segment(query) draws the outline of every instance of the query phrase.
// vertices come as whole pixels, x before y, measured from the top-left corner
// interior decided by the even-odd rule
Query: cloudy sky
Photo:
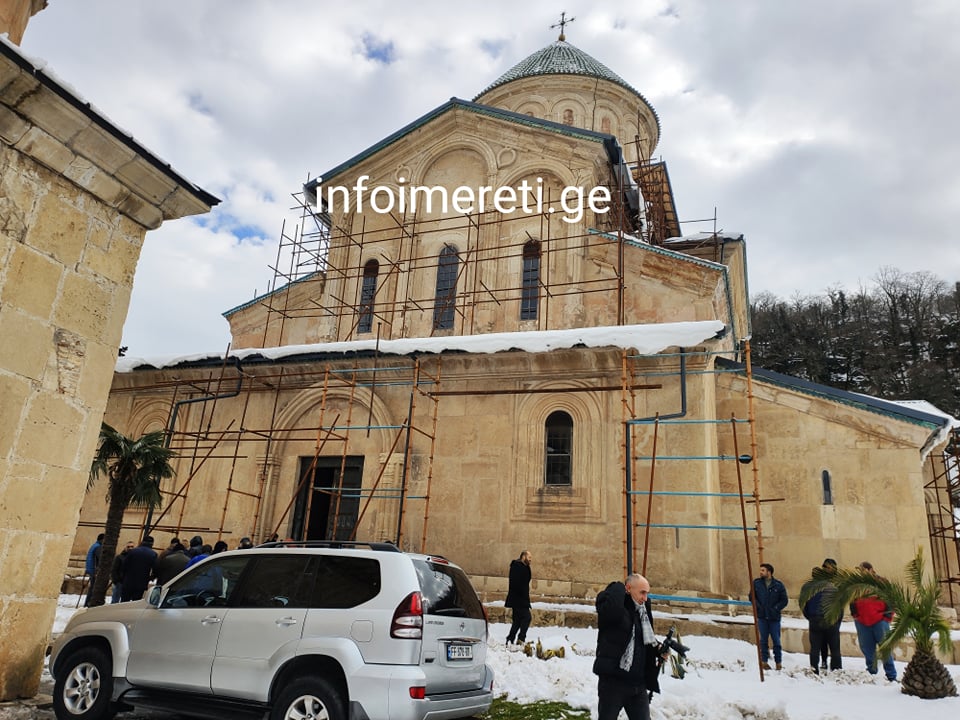
[[[454,96],[470,100],[505,70],[556,39],[560,9],[577,18],[567,29],[567,40],[611,68],[644,94],[659,113],[663,132],[657,152],[668,165],[681,221],[717,217],[717,229],[744,233],[748,244],[751,295],[767,290],[783,298],[869,284],[881,266],[932,272],[950,284],[960,280],[960,148],[955,131],[960,115],[960,4],[953,0],[864,0],[784,2],[765,0],[573,0],[566,2],[487,0],[481,3],[296,0],[166,0],[162,3],[128,0],[53,0],[28,26],[21,48],[187,178],[223,200],[210,216],[170,222],[147,235],[123,339],[133,356],[224,350],[230,338],[222,313],[262,293],[272,279],[281,227],[297,221],[292,195],[301,185]],[[713,222],[684,224],[685,233],[712,229]]]

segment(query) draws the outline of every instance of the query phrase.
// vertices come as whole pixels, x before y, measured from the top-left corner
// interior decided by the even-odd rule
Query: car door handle
[[[298,620],[294,618],[290,617],[286,617],[275,620],[275,623],[279,626],[289,626],[297,624]]]
[[[217,624],[221,623],[221,618],[218,616],[207,616],[202,618],[200,622],[204,625],[213,624]]]

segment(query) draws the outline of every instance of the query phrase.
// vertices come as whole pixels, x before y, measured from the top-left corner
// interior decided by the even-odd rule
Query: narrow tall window
[[[610,118],[606,117],[601,118],[601,132],[609,134],[611,131],[611,123]]]
[[[439,255],[437,274],[433,324],[434,329],[446,329],[453,328],[459,258],[457,249],[450,245],[446,245]]]
[[[563,411],[554,411],[548,417],[545,423],[545,484],[549,486],[566,485],[572,485],[572,453],[573,421],[570,415]]]
[[[572,109],[567,109],[563,111],[562,118],[564,119],[562,120],[563,124],[568,125],[573,125],[574,121],[574,115]]]
[[[371,259],[364,265],[360,297],[359,318],[357,330],[362,333],[371,332],[374,312],[374,304],[379,267],[378,260]]]
[[[524,245],[523,254],[522,289],[520,320],[526,320],[536,319],[538,314],[540,275],[540,243],[536,241],[529,241]]]
[[[823,470],[821,475],[823,495],[823,504],[828,505],[833,505],[832,486],[832,481],[830,472],[827,470]]]

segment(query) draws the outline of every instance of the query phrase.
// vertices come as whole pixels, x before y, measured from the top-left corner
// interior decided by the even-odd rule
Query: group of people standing
[[[611,582],[596,598],[598,631],[596,655],[592,671],[598,676],[598,720],[616,720],[622,708],[630,720],[649,720],[649,701],[659,690],[659,669],[670,650],[654,636],[649,581],[641,575],[631,574],[622,582]],[[789,597],[784,583],[775,577],[773,564],[761,563],[758,577],[752,581],[750,597],[756,611],[762,667],[770,671],[771,649],[775,670],[782,670],[781,622]],[[809,623],[810,664],[815,674],[826,668],[828,656],[831,670],[841,670],[840,631],[842,615],[831,622],[826,616],[837,588],[829,584],[806,602],[802,610]],[[531,620],[531,553],[525,550],[510,563],[505,607],[512,609],[512,622],[506,639],[508,646],[524,643]],[[856,624],[859,645],[865,659],[868,672],[877,674],[877,648],[889,631],[892,612],[880,598],[867,596],[853,601],[850,610]],[[837,573],[837,562],[827,557],[814,573],[819,579]],[[895,681],[897,677],[892,655],[887,655],[881,660],[887,680]],[[867,561],[858,566],[859,571],[874,574],[873,566]]]
[[[122,551],[116,554],[110,571],[112,587],[111,602],[116,603],[142,599],[152,579],[163,586],[185,569],[209,556],[230,549],[225,541],[219,540],[212,546],[205,544],[199,535],[192,537],[188,546],[184,546],[178,537],[172,538],[167,548],[158,553],[154,548],[154,537],[146,535],[138,546],[131,541],[126,542]],[[94,577],[99,570],[100,550],[104,536],[102,532],[88,550],[85,569],[92,587]],[[254,547],[249,538],[245,537],[240,541],[239,549]]]
[[[789,602],[786,589],[782,582],[774,577],[774,567],[767,562],[760,565],[760,576],[753,581],[751,596],[756,612],[762,667],[768,671],[771,644],[776,670],[782,669],[781,614]],[[809,661],[814,674],[826,669],[829,656],[829,670],[842,670],[840,630],[844,612],[835,618],[828,618],[828,611],[837,588],[828,583],[824,588],[812,596],[804,605],[802,612],[807,621],[810,646]],[[854,620],[860,649],[864,656],[867,671],[872,674],[878,674],[877,648],[889,632],[893,613],[884,601],[877,597],[868,595],[854,600],[849,608]],[[837,573],[837,562],[832,558],[826,558],[819,568],[814,568],[811,574],[828,578]],[[892,654],[887,654],[881,661],[888,681],[897,681],[897,673]],[[875,575],[873,565],[865,560],[857,567],[859,571]]]

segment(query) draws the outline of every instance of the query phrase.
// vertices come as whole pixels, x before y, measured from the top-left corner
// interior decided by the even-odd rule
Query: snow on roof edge
[[[249,356],[259,356],[274,360],[307,354],[376,351],[382,354],[405,355],[415,353],[438,353],[446,351],[458,351],[481,354],[512,350],[531,352],[546,352],[582,345],[589,347],[617,347],[634,350],[639,354],[656,354],[667,348],[695,346],[721,333],[726,327],[721,320],[597,327],[542,331],[506,332],[464,336],[405,338],[393,340],[365,340],[285,346],[272,348],[246,348],[229,352],[228,356],[242,360]],[[144,366],[160,369],[190,362],[224,359],[224,353],[199,353],[187,355],[171,355],[146,358],[136,357],[119,357],[116,372],[129,372]]]

